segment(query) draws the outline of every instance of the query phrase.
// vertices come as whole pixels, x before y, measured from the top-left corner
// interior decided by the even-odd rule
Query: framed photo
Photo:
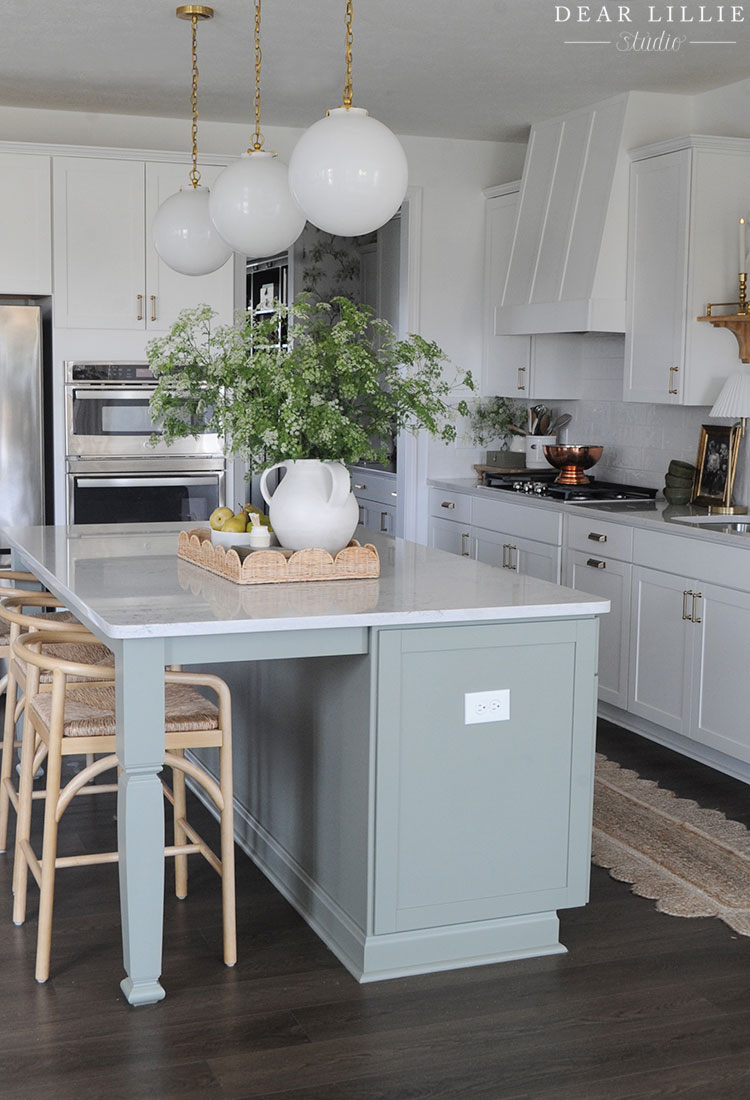
[[[740,430],[738,426],[702,425],[691,503],[706,507],[730,507],[740,439]]]

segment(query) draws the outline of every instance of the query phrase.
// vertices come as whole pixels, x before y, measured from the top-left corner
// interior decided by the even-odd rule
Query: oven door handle
[[[82,477],[74,475],[76,487],[81,489],[94,488],[165,487],[179,485],[190,486],[215,485],[217,480],[216,475],[210,476],[196,476],[188,477],[175,474],[162,477],[139,476],[133,477]]]
[[[79,401],[86,400],[90,401],[117,400],[148,400],[155,391],[155,387],[150,385],[134,389],[115,389],[110,386],[104,386],[97,388],[76,388],[72,390],[73,401]]]

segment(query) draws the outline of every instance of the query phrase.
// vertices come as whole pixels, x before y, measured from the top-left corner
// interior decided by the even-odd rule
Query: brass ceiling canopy
[[[190,4],[177,7],[175,13],[178,18],[191,21],[194,17],[197,20],[205,20],[213,18],[214,14],[214,9],[209,6],[196,4]]]

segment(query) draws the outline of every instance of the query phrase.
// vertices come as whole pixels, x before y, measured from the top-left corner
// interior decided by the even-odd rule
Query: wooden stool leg
[[[0,852],[6,852],[10,796],[7,784],[11,782],[12,769],[14,757],[15,733],[16,681],[13,671],[13,661],[9,659],[9,669],[6,687],[4,725],[3,729],[2,758],[0,768]]]
[[[175,767],[172,771],[173,783],[173,802],[174,842],[175,846],[184,845],[187,841],[187,835],[179,822],[184,821],[186,817],[186,795],[185,774]],[[180,899],[186,898],[188,890],[188,856],[184,854],[177,854],[174,859],[175,887],[176,896]],[[184,750],[173,749],[173,755],[184,757]]]
[[[231,703],[228,689],[220,694],[220,722],[223,733],[220,755],[220,785],[224,804],[221,814],[222,909],[224,961],[227,966],[234,966],[237,960],[235,880],[233,805],[232,749]]]
[[[35,976],[38,983],[46,982],[49,976],[55,877],[55,866],[57,854],[57,835],[58,827],[56,817],[60,790],[61,770],[61,755],[60,734],[51,732],[47,763],[44,828],[42,849],[40,895],[37,938],[36,970]]]
[[[28,873],[28,866],[24,843],[28,843],[30,838],[33,786],[33,766],[36,735],[27,709],[24,714],[18,810],[17,818],[15,855],[13,873],[13,889],[14,897],[13,920],[16,925],[24,924],[25,919]]]

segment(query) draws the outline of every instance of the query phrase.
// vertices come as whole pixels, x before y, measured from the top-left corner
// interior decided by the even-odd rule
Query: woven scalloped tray
[[[209,529],[202,528],[178,533],[178,556],[211,572],[238,584],[256,584],[351,579],[376,578],[380,575],[380,560],[376,548],[370,544],[362,545],[354,539],[334,557],[322,548],[309,548],[297,551],[278,548],[248,551],[212,545]]]

